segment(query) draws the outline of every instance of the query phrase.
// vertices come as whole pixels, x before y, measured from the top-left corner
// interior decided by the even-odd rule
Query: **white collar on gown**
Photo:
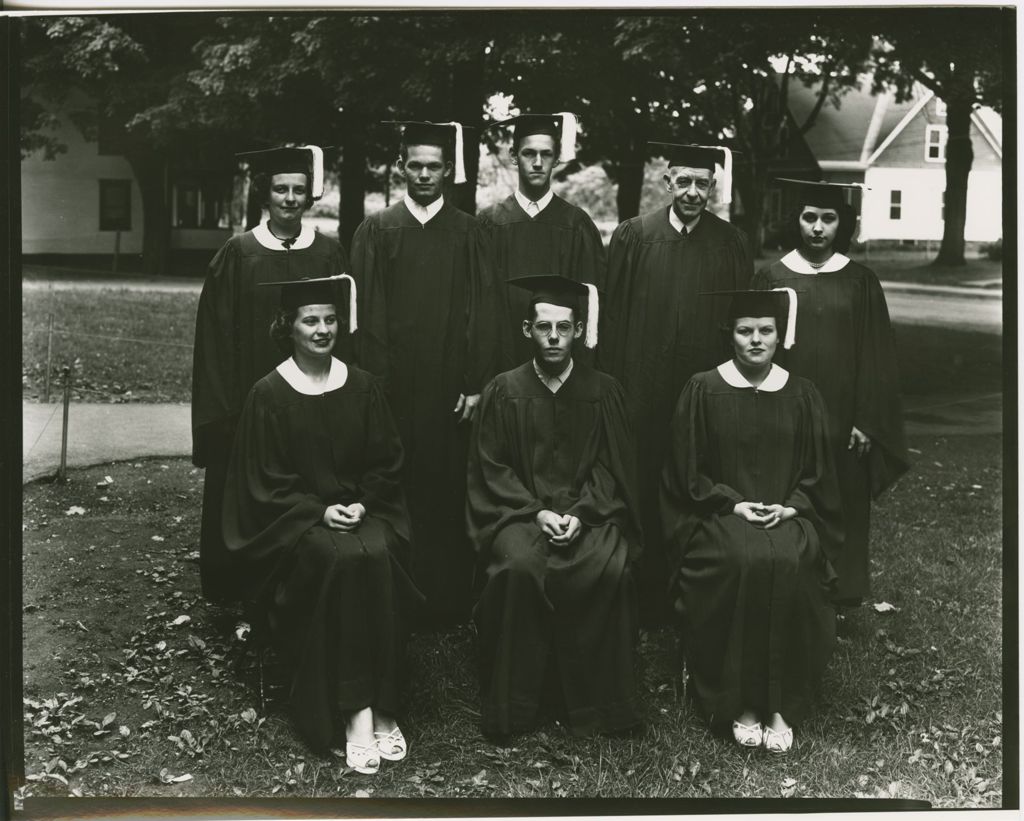
[[[406,194],[403,201],[405,205],[414,218],[423,226],[434,217],[440,211],[444,204],[443,194],[426,206],[421,205],[414,200],[410,195]]]
[[[316,232],[309,224],[302,224],[299,234],[289,248],[285,247],[282,240],[270,232],[269,222],[261,223],[252,229],[252,233],[260,244],[264,247],[271,250],[299,250],[307,248],[312,245]]]
[[[783,388],[788,382],[789,372],[780,366],[772,363],[769,373],[761,384],[755,390],[766,392],[776,392]],[[717,367],[718,372],[727,384],[735,388],[754,388],[739,370],[734,361],[731,359]]]
[[[836,252],[819,268],[814,268],[795,248],[780,260],[786,267],[796,273],[812,275],[822,273],[828,273],[839,271],[849,263],[850,259],[842,253]]]
[[[549,189],[547,193],[538,200],[534,201],[530,200],[518,190],[514,191],[514,195],[521,208],[532,218],[537,215],[529,215],[528,207],[531,202],[535,202],[538,214],[546,208],[550,204],[554,197],[554,193]]]
[[[338,389],[346,383],[348,374],[348,368],[346,364],[337,358],[332,357],[327,382],[323,385],[315,385],[306,374],[301,371],[293,357],[291,357],[278,365],[276,370],[288,383],[294,390],[305,395],[320,395]]]

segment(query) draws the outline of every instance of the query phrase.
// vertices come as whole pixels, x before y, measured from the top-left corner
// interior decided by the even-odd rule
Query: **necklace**
[[[810,267],[816,270],[823,268],[826,264],[827,260],[820,262],[812,262],[808,260],[805,260]]]

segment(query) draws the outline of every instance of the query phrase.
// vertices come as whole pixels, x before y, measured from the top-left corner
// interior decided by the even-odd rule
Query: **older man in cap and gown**
[[[638,573],[643,620],[654,624],[667,617],[666,569],[658,506],[658,482],[669,439],[669,424],[679,392],[693,374],[715,366],[726,353],[718,330],[724,319],[725,298],[699,299],[699,292],[747,287],[753,272],[752,256],[744,233],[706,209],[716,187],[715,166],[722,166],[722,200],[729,202],[731,185],[731,154],[727,149],[657,143],[653,147],[667,156],[668,164],[663,180],[671,201],[668,205],[619,224],[610,241],[598,366],[620,379],[629,399],[638,440],[638,471],[645,550]]]

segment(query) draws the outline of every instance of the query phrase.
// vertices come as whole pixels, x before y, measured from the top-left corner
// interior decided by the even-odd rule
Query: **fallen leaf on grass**
[[[72,505],[65,512],[64,510],[65,515],[83,515],[86,513],[86,509],[80,506]]]
[[[106,487],[114,483],[114,479],[110,476],[106,474],[102,480],[96,483],[96,487]]]
[[[366,790],[360,789],[355,791],[354,797],[361,798],[370,798],[370,793]]]
[[[163,783],[167,784],[176,783],[181,783],[187,781],[192,780],[193,776],[189,773],[185,773],[177,776],[171,775],[167,768],[162,768],[159,773],[159,780]]]
[[[796,794],[797,780],[791,777],[787,777],[782,782],[780,788],[780,793],[783,798],[789,798]]]
[[[170,624],[174,626],[179,626],[183,624],[189,623],[191,621],[191,617],[183,614],[175,618]]]
[[[153,535],[151,538],[152,541],[157,542],[161,542],[165,541],[164,537],[157,535]]]
[[[881,613],[898,612],[899,608],[887,602],[879,602],[872,605],[872,607],[876,612]]]

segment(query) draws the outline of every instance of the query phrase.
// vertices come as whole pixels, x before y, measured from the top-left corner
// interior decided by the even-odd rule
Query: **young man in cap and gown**
[[[681,390],[693,374],[715,366],[725,354],[719,328],[724,319],[724,299],[698,299],[699,292],[747,287],[754,270],[746,235],[706,209],[715,187],[715,164],[723,166],[722,198],[731,199],[731,154],[727,149],[654,143],[669,159],[663,182],[673,201],[667,206],[621,223],[611,237],[602,322],[602,344],[598,356],[599,366],[620,380],[629,398],[638,442],[638,471],[645,549],[639,570],[643,620],[654,624],[667,616],[666,570],[658,507],[658,482],[669,439],[669,421]]]
[[[465,182],[461,125],[405,122],[397,168],[407,183],[404,199],[366,218],[353,235],[352,264],[360,294],[359,365],[383,378],[406,453],[404,472],[412,524],[414,577],[427,598],[428,617],[437,624],[465,621],[471,608],[473,560],[464,529],[465,463],[470,426],[482,388],[497,370],[497,324],[486,234],[476,219],[446,202],[442,186],[455,170],[455,183]]]
[[[623,389],[615,379],[576,360],[574,351],[583,333],[581,303],[590,291],[587,344],[596,344],[597,296],[596,288],[556,276],[528,276],[511,281],[531,294],[521,328],[533,343],[534,355],[520,366],[497,376],[484,390],[470,451],[467,514],[469,531],[485,572],[485,584],[473,617],[478,628],[483,698],[482,723],[485,734],[501,737],[528,729],[537,722],[549,688],[558,692],[569,728],[575,733],[612,732],[634,727],[640,720],[634,664],[636,633],[636,595],[630,568],[642,548],[635,493],[634,446]]]
[[[846,605],[858,605],[870,592],[869,543],[871,501],[893,484],[908,468],[895,344],[884,292],[874,272],[846,256],[857,225],[856,212],[845,200],[846,192],[862,186],[782,179],[795,206],[786,225],[793,250],[755,275],[752,288],[792,287],[801,289],[801,338],[792,350],[785,351],[781,361],[789,370],[814,382],[824,398],[843,503],[846,540],[837,570],[836,602]]]
[[[344,274],[348,258],[339,242],[320,235],[301,217],[323,191],[323,151],[313,145],[243,153],[237,156],[248,163],[253,180],[269,211],[269,219],[247,232],[231,237],[210,263],[198,305],[193,359],[192,402],[193,464],[205,468],[202,523],[200,537],[200,573],[203,596],[212,601],[224,603],[236,600],[238,592],[220,531],[223,482],[238,417],[251,386],[284,359],[267,334],[278,303],[273,289],[259,288],[260,283]],[[338,303],[343,304],[343,293],[338,283]]]
[[[524,114],[496,123],[492,127],[509,126],[514,130],[510,156],[518,174],[518,189],[506,199],[478,213],[477,217],[488,230],[494,254],[496,279],[502,283],[518,276],[544,273],[564,276],[577,281],[600,283],[604,275],[604,248],[600,233],[587,213],[556,195],[551,189],[552,174],[557,165],[575,159],[577,120],[571,112],[556,114]],[[503,286],[498,289],[502,303],[501,328],[502,354],[501,370],[511,369],[532,355],[531,343],[520,333],[520,324],[530,298],[520,289]],[[581,350],[577,355],[589,355]]]

